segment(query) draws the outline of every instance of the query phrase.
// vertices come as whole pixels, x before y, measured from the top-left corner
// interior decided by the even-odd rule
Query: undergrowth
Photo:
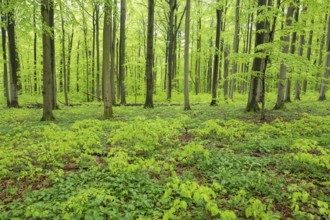
[[[330,218],[329,198],[330,190],[330,114],[328,102],[315,102],[316,107],[310,108],[311,102],[290,103],[283,111],[266,111],[266,120],[260,120],[260,115],[243,113],[243,102],[231,103],[217,107],[210,107],[206,104],[196,105],[192,111],[186,112],[179,106],[164,106],[153,109],[144,109],[140,107],[115,107],[115,118],[108,120],[101,120],[102,106],[96,103],[72,107],[64,107],[55,112],[57,121],[43,123],[39,122],[41,110],[23,108],[19,109],[1,109],[0,140],[0,219],[325,219]]]

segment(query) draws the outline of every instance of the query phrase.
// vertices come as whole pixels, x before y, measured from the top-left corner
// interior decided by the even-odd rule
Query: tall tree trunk
[[[213,49],[213,42],[212,35],[209,40],[209,55],[210,53],[209,57],[207,67],[208,65],[207,70],[207,87],[206,91],[207,93],[211,93],[212,83],[212,71],[213,57],[212,53]],[[213,20],[212,18],[211,27],[212,28],[213,26]]]
[[[218,85],[219,67],[219,55],[221,51],[220,50],[220,40],[221,24],[221,20],[222,10],[218,9],[216,11],[217,20],[216,33],[215,51],[214,60],[213,76],[212,87],[212,100],[210,104],[212,106],[216,106],[217,104],[217,89]]]
[[[239,31],[240,7],[240,0],[236,0],[236,4],[235,21],[235,29],[233,47],[233,51],[236,55],[238,53],[239,45]],[[234,78],[238,68],[237,65],[236,61],[233,61],[232,68],[232,76],[233,78],[231,80],[230,95],[230,99],[233,99],[233,96],[235,88],[235,82],[236,82],[235,78]]]
[[[285,64],[283,62],[280,67],[280,70],[278,82],[278,88],[277,101],[275,106],[274,109],[281,109],[283,106],[284,108],[285,99],[284,95],[285,89],[285,84],[287,68]],[[286,27],[290,27],[292,23],[292,18],[294,10],[294,5],[291,3],[288,9],[286,19]],[[283,46],[282,53],[288,53],[289,49],[290,36],[289,33],[285,33],[281,38],[281,40],[285,42],[285,46]]]
[[[79,83],[80,77],[79,79],[79,74],[80,70],[79,69],[80,53],[80,40],[78,40],[77,49],[77,55],[76,59],[77,57],[76,64],[76,92],[79,92],[80,90]]]
[[[83,24],[84,40],[85,50],[86,68],[86,94],[87,102],[91,101],[90,100],[89,91],[89,51],[87,41],[87,24],[85,16],[85,12],[83,10]]]
[[[110,55],[111,57],[111,67],[110,74],[111,92],[111,96],[112,100],[111,101],[114,106],[116,103],[116,99],[115,76],[115,68],[116,42],[116,37],[117,21],[116,23],[117,7],[116,0],[114,1],[113,10],[113,31],[111,49]]]
[[[175,12],[177,1],[175,0],[169,0],[168,2],[170,8],[168,22],[168,45],[167,64],[167,100],[170,100],[172,95],[172,82],[174,66],[173,63],[174,42],[175,38],[174,31],[175,33],[174,26],[174,20]]]
[[[104,19],[103,40],[103,84],[104,92],[103,96],[104,104],[104,118],[109,118],[113,116],[113,112],[111,100],[110,81],[110,52],[111,40],[110,36],[112,35],[111,30],[111,4],[110,0],[106,0],[105,6],[104,8],[105,12]]]
[[[307,60],[310,61],[311,57],[312,44],[313,40],[313,30],[310,30],[309,35],[308,42],[308,46],[306,56]],[[303,93],[305,93],[307,92],[307,79],[304,79],[303,84],[303,89],[302,87]],[[312,19],[311,24],[312,22],[312,26],[314,26],[314,22]]]
[[[253,62],[252,71],[256,73],[256,76],[254,73],[251,77],[250,90],[249,89],[248,101],[246,109],[247,112],[253,111],[256,112],[260,110],[257,99],[259,83],[260,73],[264,71],[263,70],[265,67],[265,58],[259,57],[255,57]],[[265,43],[267,33],[265,32],[266,28],[266,21],[262,20],[261,20],[257,22],[256,27],[255,48],[255,54],[257,54],[262,52],[264,52],[257,47]],[[267,0],[258,0],[258,7],[261,9],[257,11],[259,16],[262,14],[261,7],[265,6],[267,2]]]
[[[57,103],[57,96],[56,77],[56,72],[55,53],[55,38],[54,19],[54,0],[48,0],[49,4],[49,19],[50,25],[49,25],[51,32],[50,46],[51,48],[51,62],[52,72],[51,70],[52,76],[52,98],[53,106],[52,104],[53,109],[59,109],[59,107]]]
[[[71,74],[71,59],[73,43],[74,33],[74,29],[72,26],[71,35],[72,36],[69,36],[68,54],[67,69],[67,91],[69,94],[70,90]]]
[[[93,102],[95,95],[95,65],[96,51],[95,53],[96,47],[96,25],[95,16],[96,12],[95,11],[94,2],[92,3],[93,7],[92,22],[92,42],[91,67],[91,94],[92,94],[91,99]]]
[[[34,35],[34,47],[33,45],[34,51],[34,83],[34,93],[36,94],[38,90],[38,84],[37,67],[37,41],[36,18],[36,8],[37,8],[36,4],[36,0],[34,0],[33,11],[33,17]]]
[[[300,100],[300,81],[298,78],[295,82],[295,95],[294,100]],[[299,45],[300,43],[300,49],[299,47],[298,55],[302,57],[303,53],[303,49],[305,42],[305,36],[303,32],[300,36],[300,40],[298,41],[300,41]]]
[[[49,121],[55,119],[52,112],[53,108],[53,77],[52,70],[51,43],[51,37],[48,32],[44,31],[42,35],[43,49],[43,112],[42,121]],[[45,31],[51,27],[51,9],[52,5],[51,1],[43,0],[41,6],[41,12],[43,20],[42,23]]]
[[[326,42],[326,50],[327,52],[325,65],[324,72],[324,77],[322,81],[320,92],[319,101],[323,101],[326,100],[326,91],[328,84],[328,80],[330,73],[330,16],[328,16],[328,26]]]
[[[8,75],[7,58],[6,41],[6,31],[4,27],[1,27],[2,42],[2,46],[3,68],[3,74],[4,92],[4,96],[6,100],[7,104],[7,107],[10,107],[10,100],[8,82]],[[2,15],[1,17],[1,21],[5,23],[6,21],[5,15]],[[2,3],[2,0],[0,0],[0,3]]]
[[[190,6],[191,2],[190,0],[186,0],[186,10],[185,29],[185,37],[184,56],[184,110],[190,110],[189,95],[189,51],[189,47],[190,27]]]
[[[65,44],[65,37],[66,37],[64,24],[63,7],[62,2],[60,3],[61,19],[62,37],[62,68],[64,79],[64,89],[65,105],[68,106],[68,100],[67,83],[67,76],[66,61]]]
[[[201,30],[202,26],[201,13],[201,8],[200,10],[201,4],[201,0],[197,0],[198,14],[197,33],[197,49],[196,60],[196,64],[195,83],[195,93],[197,96],[200,91],[201,79],[201,47],[202,39]]]
[[[325,41],[325,37],[326,33],[327,25],[328,14],[326,14],[325,19],[325,23],[322,35],[320,41],[319,57],[318,60],[318,67],[322,68],[321,67],[323,62],[323,53]],[[316,91],[318,91],[319,84],[319,80],[318,79],[319,75],[321,75],[322,74],[318,72],[316,75],[316,81],[314,89]]]
[[[153,52],[154,24],[154,6],[155,8],[154,0],[148,0],[148,22],[147,41],[147,45],[146,66],[146,98],[144,107],[147,108],[153,108],[153,62],[154,56]]]
[[[99,12],[100,8],[99,3],[95,2],[95,6],[94,4],[95,10],[95,16],[96,40],[96,96],[98,100],[99,102],[100,100],[101,95],[100,92],[100,56],[99,31]]]
[[[286,84],[285,102],[291,102],[291,81],[290,77],[287,77]],[[297,33],[295,30],[292,34],[291,41],[290,53],[293,54],[295,54],[296,47]],[[299,8],[295,8],[294,17],[294,22],[298,22],[299,16]],[[296,0],[294,1],[296,4]]]
[[[121,0],[121,5],[120,24],[120,51],[119,58],[120,56],[119,63],[119,75],[120,95],[120,99],[121,97],[120,103],[121,105],[125,105],[126,104],[126,100],[125,81],[125,60],[126,40],[126,0]]]
[[[16,43],[15,28],[15,20],[13,11],[11,10],[8,14],[7,20],[8,24],[7,29],[8,36],[9,54],[9,59],[10,79],[10,107],[15,107],[15,108],[19,107],[18,100],[19,80],[19,78],[18,73],[20,68],[19,63],[19,59],[17,51]]]

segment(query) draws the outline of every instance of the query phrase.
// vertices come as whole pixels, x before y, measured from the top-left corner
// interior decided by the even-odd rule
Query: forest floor
[[[144,109],[140,107],[114,107],[115,117],[110,120],[102,120],[102,105],[94,103],[71,107],[64,107],[54,112],[57,121],[51,122],[40,122],[43,109],[10,109],[0,108],[0,219],[180,219],[330,219],[330,101],[321,102],[307,100],[288,104],[284,110],[266,110],[266,120],[260,120],[260,114],[244,113],[245,102],[239,101],[212,107],[207,104],[194,105],[192,111],[183,111],[181,106],[160,106],[153,109]]]

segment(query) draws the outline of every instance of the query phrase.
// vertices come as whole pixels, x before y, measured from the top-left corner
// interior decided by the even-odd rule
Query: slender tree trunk
[[[52,97],[53,106],[52,104],[53,109],[59,109],[59,107],[57,103],[57,95],[56,76],[56,72],[55,53],[55,38],[54,19],[54,0],[48,0],[50,8],[49,9],[50,26],[51,34],[50,44],[51,48],[51,62],[52,72],[51,70],[52,76],[52,87],[53,93],[52,91],[53,99]]]
[[[62,36],[62,68],[64,79],[64,89],[65,105],[68,106],[68,100],[67,83],[66,61],[65,46],[65,37],[66,37],[64,24],[63,9],[62,1],[60,4],[61,18]]]
[[[172,95],[172,82],[174,66],[173,63],[174,42],[175,38],[174,31],[175,33],[174,26],[174,18],[176,6],[176,0],[170,0],[168,1],[170,9],[168,21],[168,47],[167,68],[168,66],[167,73],[167,100],[170,100]]]
[[[126,0],[121,0],[121,5],[120,24],[120,51],[119,58],[120,56],[119,63],[119,76],[120,92],[120,96],[121,98],[120,103],[121,105],[125,105],[126,104],[126,100],[125,81],[125,61],[126,41]]]
[[[8,82],[8,75],[7,58],[6,41],[6,31],[4,27],[1,27],[2,42],[2,46],[3,68],[3,74],[4,92],[4,96],[6,100],[7,104],[7,107],[10,107],[10,100]],[[5,23],[6,21],[5,15],[1,16],[1,21]],[[2,0],[0,0],[0,5],[2,2]]]
[[[291,102],[291,78],[287,76],[286,87],[285,102]],[[295,54],[296,46],[297,37],[297,33],[295,30],[292,34],[291,41],[290,53],[293,54]],[[299,16],[299,8],[295,8],[294,18],[294,22],[298,22]],[[296,2],[296,1],[297,0],[293,1]]]
[[[106,0],[105,6],[104,10],[105,10],[104,20],[103,37],[103,84],[104,92],[103,96],[104,104],[104,118],[109,118],[113,116],[113,112],[111,100],[110,79],[110,51],[109,49],[111,45],[111,40],[110,36],[112,35],[111,30],[111,4],[110,0]]]
[[[326,33],[327,25],[328,14],[326,14],[325,19],[325,23],[322,35],[320,41],[319,57],[318,60],[318,67],[322,68],[321,67],[323,62],[323,53],[325,41],[325,37]],[[319,83],[319,79],[318,81],[319,75],[321,75],[322,74],[318,72],[316,75],[316,81],[314,90],[317,91],[318,91]]]
[[[34,34],[34,47],[33,45],[34,51],[34,93],[36,94],[38,90],[38,85],[37,62],[37,40],[36,23],[36,10],[37,6],[36,5],[36,1],[34,0],[33,17]]]
[[[69,42],[68,51],[67,72],[67,91],[69,94],[70,90],[71,76],[71,59],[73,43],[74,33],[74,28],[72,27],[71,37],[70,35],[69,38]]]
[[[295,82],[295,95],[294,100],[300,100],[300,88],[301,88],[300,84],[300,80],[298,78]],[[300,49],[299,47],[298,55],[302,57],[303,53],[303,49],[305,42],[305,36],[303,32],[300,36],[300,40],[298,41],[300,41],[299,45],[300,43]]]
[[[319,101],[323,101],[326,100],[326,91],[328,84],[328,80],[330,73],[330,18],[328,15],[328,26],[326,42],[326,50],[327,52],[325,66],[324,71],[324,75],[321,86],[320,92]]]
[[[10,107],[14,107],[17,108],[19,107],[18,100],[19,80],[19,78],[18,73],[20,68],[19,63],[19,59],[17,51],[16,43],[15,28],[15,22],[14,15],[12,11],[11,10],[8,14],[7,23],[8,21],[7,31],[8,35],[9,55],[9,59],[10,79]]]
[[[153,47],[154,27],[154,9],[155,5],[154,0],[149,0],[148,3],[148,21],[147,42],[147,46],[146,67],[146,99],[144,107],[147,108],[153,108],[153,58],[154,60]]]
[[[186,0],[186,10],[185,29],[185,38],[184,57],[184,110],[190,110],[189,95],[189,51],[189,47],[190,27],[190,6],[191,2],[190,0]]]
[[[55,119],[52,112],[53,108],[53,77],[52,70],[51,43],[51,37],[48,32],[44,31],[42,36],[43,48],[43,115],[41,120],[44,121],[50,121]],[[51,1],[45,0],[43,0],[41,6],[41,14],[42,14],[44,30],[46,30],[51,27],[51,9],[52,5]]]
[[[217,20],[216,33],[215,54],[214,57],[213,80],[212,83],[212,100],[210,104],[212,106],[216,106],[217,104],[217,89],[218,85],[219,67],[219,55],[221,51],[220,50],[220,40],[221,24],[221,20],[222,10],[218,9],[216,11]]]
[[[110,77],[111,89],[111,96],[112,100],[111,101],[114,106],[116,103],[116,99],[115,76],[115,64],[116,38],[116,34],[117,24],[116,19],[117,11],[116,0],[114,1],[113,12],[113,31],[111,49],[110,55],[111,57],[111,68],[110,72],[111,79]]]
[[[87,102],[91,101],[90,100],[89,91],[89,51],[87,41],[87,25],[85,16],[85,12],[83,10],[83,25],[84,37],[85,51],[86,67],[86,94]]]
[[[213,58],[212,54],[213,48],[212,50],[213,46],[213,42],[212,37],[210,37],[209,44],[209,51],[210,55],[208,60],[207,77],[207,87],[206,91],[207,93],[211,93],[212,83],[212,64]],[[212,19],[211,26],[212,28],[213,26],[213,21]]]
[[[100,46],[99,41],[100,43],[99,34],[99,12],[100,8],[99,3],[95,2],[95,6],[94,4],[95,10],[95,16],[96,40],[96,96],[98,100],[99,102],[100,100],[101,95],[100,92]]]
[[[284,98],[285,86],[284,84],[287,76],[286,71],[287,73],[287,68],[285,64],[283,62],[280,67],[280,70],[278,82],[278,90],[277,101],[275,106],[274,109],[280,109],[284,107],[285,100]],[[294,7],[292,3],[291,3],[289,8],[288,9],[286,20],[286,27],[290,27],[292,23],[292,15],[293,17]],[[285,42],[285,45],[282,50],[282,53],[288,53],[289,49],[290,36],[289,33],[285,33],[281,38],[281,40]]]
[[[307,60],[310,61],[311,57],[312,44],[313,40],[313,30],[310,30],[309,35],[308,42],[308,46],[306,56]],[[307,91],[307,79],[304,79],[303,84],[303,88],[302,88],[304,95]],[[311,24],[312,22],[312,26],[314,26],[314,22],[312,19]]]
[[[80,73],[79,69],[80,53],[80,41],[78,40],[77,50],[77,54],[76,67],[77,68],[76,71],[76,92],[79,92],[80,91],[79,82],[80,78],[79,77],[79,71]]]
[[[196,61],[196,65],[195,84],[195,93],[197,96],[200,91],[201,83],[201,49],[202,37],[201,30],[202,26],[201,13],[201,8],[200,10],[201,4],[201,0],[197,0],[198,14],[199,18],[198,16],[197,33],[197,48]],[[220,61],[221,63],[221,58]],[[220,76],[221,78],[221,75]]]
[[[253,62],[252,71],[256,73],[256,75],[253,74],[251,77],[251,81],[249,94],[248,97],[248,101],[246,109],[247,112],[253,111],[256,112],[260,110],[258,103],[257,97],[258,93],[258,87],[263,85],[259,85],[259,83],[260,73],[264,71],[262,70],[267,67],[265,67],[265,58],[259,57],[255,57]],[[255,48],[255,54],[257,54],[262,52],[264,52],[257,47],[265,43],[267,33],[265,32],[266,28],[266,21],[261,20],[257,22],[256,27]],[[260,8],[266,5],[267,1],[268,0],[258,0],[258,7]],[[263,12],[259,9],[258,13],[259,17],[262,13]]]
[[[236,55],[238,53],[239,45],[239,22],[240,16],[239,18],[240,12],[240,0],[236,0],[236,5],[235,22],[235,29],[233,47],[233,51]],[[236,61],[233,61],[232,68],[232,77],[231,82],[230,95],[230,99],[233,99],[233,96],[235,88],[235,83],[236,81],[234,77],[237,72],[237,65]]]
[[[95,65],[96,51],[95,53],[96,47],[96,29],[95,12],[95,8],[93,5],[92,23],[92,46],[91,69],[91,95],[92,93],[91,99],[93,102],[95,95]]]

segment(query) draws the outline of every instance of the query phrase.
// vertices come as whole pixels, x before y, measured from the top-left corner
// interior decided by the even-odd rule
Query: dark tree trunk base
[[[218,106],[217,101],[216,100],[212,100],[210,104],[210,106]]]
[[[260,109],[257,103],[251,103],[250,105],[249,103],[246,109],[246,112],[259,112],[260,110]]]
[[[277,104],[276,104],[274,108],[274,110],[279,110],[284,108],[284,104],[279,104],[281,105]]]
[[[319,101],[325,101],[326,100],[326,96],[324,95],[325,96],[320,96],[318,100]]]
[[[144,107],[145,109],[149,109],[154,108],[153,104],[145,104]]]
[[[12,108],[19,108],[20,107],[17,101],[12,101],[14,102],[9,103],[9,107]]]
[[[54,121],[55,119],[55,117],[51,115],[46,115],[48,116],[43,116],[41,119],[41,121]]]
[[[191,110],[190,106],[184,108],[185,111],[190,110]]]

